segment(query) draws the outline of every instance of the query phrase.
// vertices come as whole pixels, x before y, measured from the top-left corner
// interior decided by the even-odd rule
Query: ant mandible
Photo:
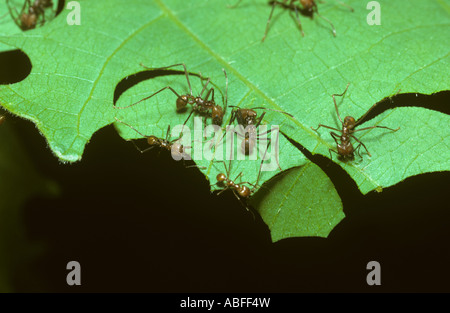
[[[45,9],[53,6],[52,0],[35,0],[32,5],[31,0],[26,0],[19,14],[13,6],[15,12],[17,16],[14,19],[15,22],[23,31],[33,29],[36,27],[39,16],[42,16],[42,20],[41,24],[45,24]],[[9,3],[9,0],[7,0],[8,8],[12,17],[14,16],[12,11],[12,7]],[[20,22],[19,24],[18,19]]]
[[[183,66],[184,70],[190,93],[189,94],[179,95],[171,86],[167,86],[161,89],[149,96],[142,99],[137,102],[125,107],[114,107],[117,109],[125,109],[133,106],[152,97],[161,92],[168,89],[174,93],[177,97],[176,103],[177,111],[183,110],[188,104],[192,105],[192,109],[189,115],[183,125],[184,126],[194,112],[201,114],[208,114],[211,116],[213,124],[221,126],[227,105],[227,98],[228,80],[226,71],[222,68],[226,79],[226,87],[224,105],[224,109],[215,103],[214,96],[214,89],[210,88],[203,99],[203,94],[207,87],[210,81],[209,76],[201,92],[197,97],[193,95],[188,73],[185,64],[181,63],[159,68],[153,68],[147,67],[141,63],[140,65],[146,69],[157,70],[162,70],[178,66]],[[211,99],[209,100],[210,95]]]
[[[342,125],[342,130],[337,129],[332,127],[321,124],[316,128],[311,127],[315,132],[321,127],[331,129],[337,131],[341,133],[341,135],[333,132],[329,132],[335,141],[337,146],[337,151],[329,148],[330,158],[332,159],[331,151],[339,155],[338,156],[342,158],[343,161],[354,160],[354,152],[358,149],[358,155],[361,157],[359,150],[362,145],[370,157],[371,155],[366,146],[357,138],[353,134],[356,132],[376,128],[381,128],[388,129],[395,132],[401,128],[394,129],[384,126],[379,126],[379,125],[368,127],[362,128],[355,131],[355,128],[367,115],[377,104],[375,104],[360,118],[356,121],[352,116],[347,116],[342,120],[339,113],[336,101],[335,96],[344,96],[347,91],[350,84],[349,82],[345,90],[342,94],[333,94],[332,96],[334,103],[336,112],[339,119]],[[354,149],[350,139],[353,138],[360,144]]]

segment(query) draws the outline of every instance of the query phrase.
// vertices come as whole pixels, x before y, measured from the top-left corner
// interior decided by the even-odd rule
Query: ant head
[[[354,128],[356,122],[354,118],[350,116],[346,116],[344,120],[344,127],[346,127],[350,129]]]
[[[214,106],[212,110],[212,116],[213,124],[217,125],[221,125],[223,120],[223,111],[221,107],[219,106]]]
[[[241,185],[237,190],[238,193],[241,198],[248,198],[250,196],[251,192],[251,191],[247,186],[243,185]]]
[[[176,101],[176,104],[177,110],[181,110],[185,108],[188,102],[188,98],[187,95],[183,95],[179,97],[178,97]]]
[[[152,135],[152,136],[147,137],[147,141],[149,145],[153,146],[154,145],[159,145],[160,141],[160,139],[159,139],[155,136]]]
[[[219,183],[221,183],[225,182],[227,178],[225,174],[221,173],[217,175],[216,178]]]

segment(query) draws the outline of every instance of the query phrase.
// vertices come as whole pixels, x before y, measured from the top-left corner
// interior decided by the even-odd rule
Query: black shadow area
[[[0,52],[0,85],[17,83],[23,80],[30,74],[31,70],[31,62],[27,55],[23,51],[19,50],[12,50],[10,51]]]

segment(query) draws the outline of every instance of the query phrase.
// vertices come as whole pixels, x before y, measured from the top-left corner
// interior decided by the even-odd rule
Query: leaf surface
[[[0,30],[0,45],[23,50],[30,57],[33,67],[27,79],[14,85],[0,86],[0,101],[11,112],[34,121],[49,143],[50,148],[63,161],[75,161],[80,159],[84,148],[95,131],[114,122],[116,117],[147,135],[165,136],[168,125],[182,125],[190,111],[180,114],[175,113],[175,95],[168,90],[127,110],[115,110],[113,101],[117,85],[129,76],[146,70],[139,63],[155,68],[184,62],[190,73],[209,77],[216,90],[216,102],[222,103],[225,91],[224,68],[228,76],[228,104],[249,108],[262,106],[291,113],[293,118],[268,110],[263,122],[268,125],[279,125],[284,134],[310,151],[329,156],[328,149],[334,146],[332,138],[324,131],[315,132],[310,128],[322,124],[338,127],[331,95],[343,92],[346,85],[351,83],[346,96],[339,104],[340,114],[360,117],[374,104],[398,91],[431,94],[448,88],[449,52],[447,42],[449,22],[449,1],[381,1],[381,26],[368,26],[366,2],[347,1],[354,9],[354,13],[332,0],[319,5],[319,12],[336,26],[337,38],[333,37],[330,24],[316,16],[312,19],[300,16],[306,37],[301,36],[296,24],[294,13],[280,7],[276,7],[266,40],[261,43],[270,9],[265,1],[243,1],[238,7],[231,9],[227,1],[136,0],[128,1],[81,1],[81,26],[70,26],[66,24],[67,9],[43,27],[31,31],[8,33]],[[426,172],[449,170],[448,154],[434,153],[448,147],[450,129],[447,116],[441,113],[413,108],[398,108],[385,112],[371,122],[402,129],[394,134],[378,129],[360,133],[373,157],[363,154],[363,162],[345,163],[333,159],[349,173],[363,193],[393,185],[410,176]],[[125,107],[166,86],[172,86],[179,94],[189,92],[184,75],[163,75],[144,80],[126,90],[118,99],[116,106]],[[250,162],[233,162],[229,175],[233,178],[242,172],[242,181],[260,185],[272,177],[277,171],[262,173],[259,179],[260,159]],[[282,136],[279,162],[282,170],[305,165],[306,159]],[[207,167],[206,173],[213,185],[217,174],[224,171],[224,164],[203,159],[196,164]],[[126,139],[142,137],[130,128],[116,123],[121,135]],[[414,127],[419,116],[425,111],[430,121],[423,132]],[[196,96],[202,89],[202,81],[191,74],[191,85]],[[442,123],[438,138],[427,140],[438,123]],[[323,181],[317,183],[317,187],[326,186],[333,187]],[[229,121],[231,109],[227,109],[225,121]],[[186,126],[193,127],[193,118]],[[332,197],[324,203],[334,203]]]

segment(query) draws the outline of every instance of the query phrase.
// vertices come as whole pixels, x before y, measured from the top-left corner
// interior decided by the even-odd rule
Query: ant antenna
[[[335,96],[344,96],[347,91],[350,84],[349,82],[344,92],[340,94],[333,94],[332,96],[334,103],[335,107],[338,117],[342,124],[344,123],[341,118],[338,110],[337,104],[335,98]]]
[[[162,70],[170,68],[177,66],[183,66],[186,78],[188,83],[190,94],[192,97],[193,95],[193,94],[191,86],[189,79],[189,75],[188,74],[187,69],[184,63],[176,64],[164,67],[156,68],[151,68],[144,65],[142,64],[144,63],[140,63],[141,66],[147,69],[152,70]]]
[[[142,136],[146,138],[150,137],[146,135],[145,135],[132,126],[122,121],[115,117],[114,118],[116,121],[121,123],[127,126],[132,129],[136,132]],[[170,125],[169,126],[170,128]]]
[[[222,68],[223,71],[226,79],[225,97],[225,101],[224,112],[225,113],[227,106],[228,101],[227,98],[228,83],[228,79],[225,69]]]

